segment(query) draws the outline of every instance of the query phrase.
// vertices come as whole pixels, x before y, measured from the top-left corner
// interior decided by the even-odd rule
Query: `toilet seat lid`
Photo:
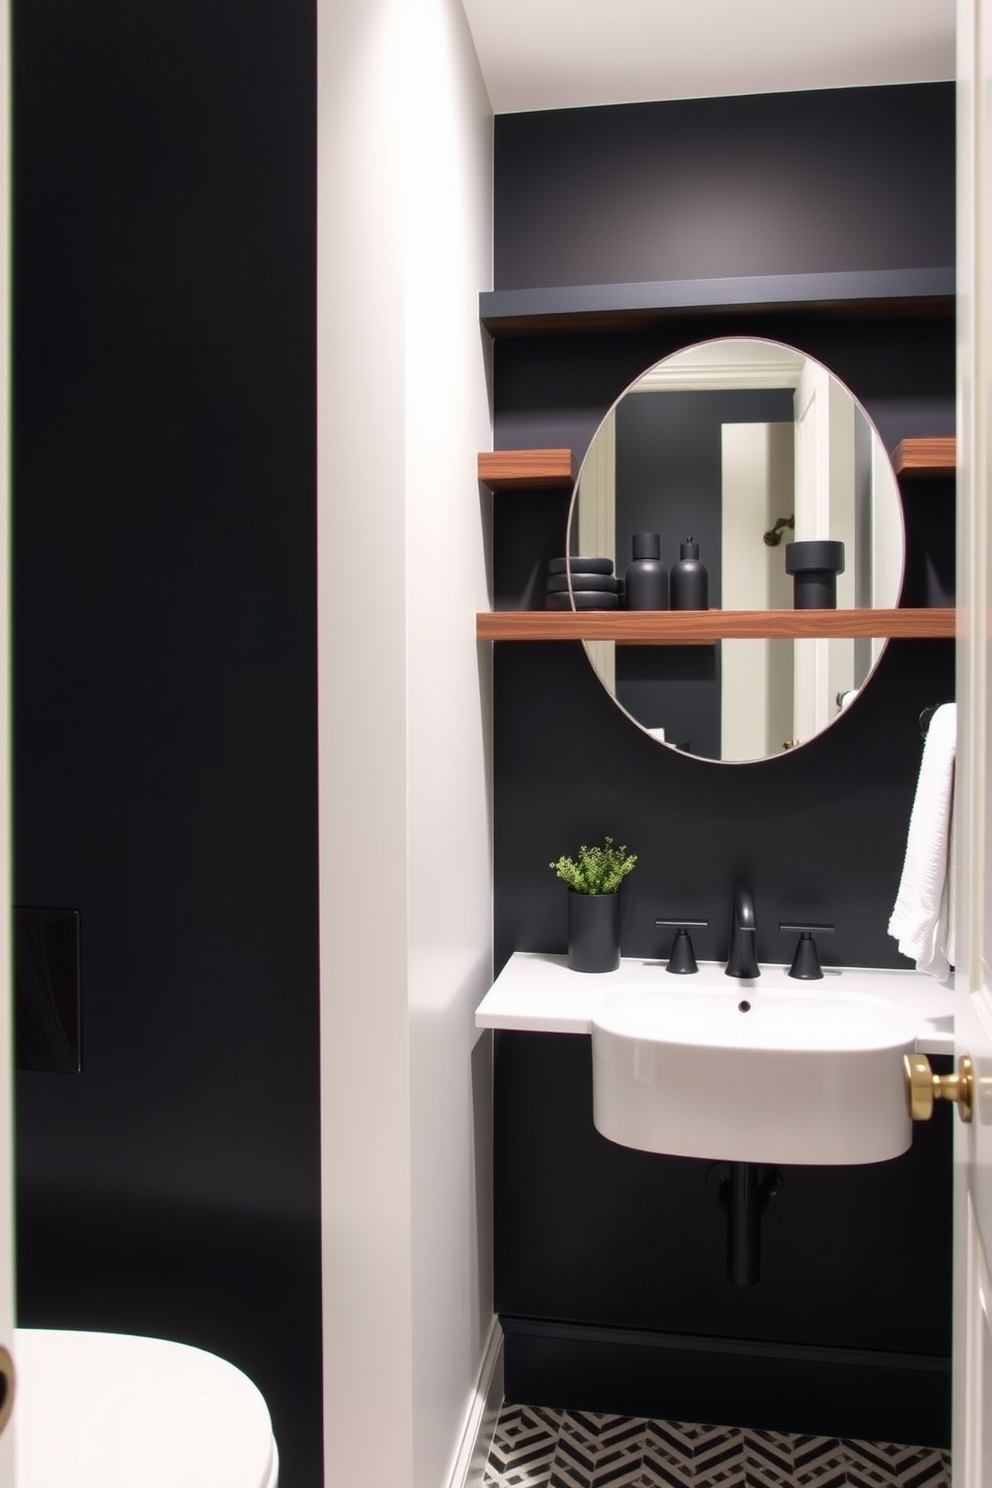
[[[278,1457],[268,1409],[255,1384],[235,1366],[199,1348],[158,1339],[118,1334],[15,1328],[14,1353],[17,1389],[13,1419],[18,1488],[276,1488]]]

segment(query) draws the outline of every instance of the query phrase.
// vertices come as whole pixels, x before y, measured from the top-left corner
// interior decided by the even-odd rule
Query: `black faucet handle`
[[[670,974],[694,974],[698,972],[698,966],[695,956],[690,935],[685,927],[677,929],[673,942],[672,948],[666,969]]]
[[[666,969],[669,973],[681,975],[698,973],[698,968],[688,928],[707,928],[709,922],[705,920],[693,920],[692,919],[655,919],[655,927],[670,927],[677,928]]]
[[[806,924],[781,922],[779,928],[781,932],[798,932],[799,938],[788,974],[792,978],[806,980],[822,979],[823,975],[813,934],[835,933],[836,926],[826,924]]]

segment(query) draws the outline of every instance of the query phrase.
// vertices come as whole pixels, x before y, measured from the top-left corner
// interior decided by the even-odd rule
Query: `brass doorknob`
[[[907,1108],[911,1119],[915,1121],[929,1120],[932,1115],[935,1101],[939,1099],[956,1102],[962,1122],[971,1123],[973,1115],[974,1068],[971,1057],[966,1054],[960,1055],[958,1072],[946,1075],[935,1075],[926,1056],[921,1054],[905,1055],[903,1059]]]

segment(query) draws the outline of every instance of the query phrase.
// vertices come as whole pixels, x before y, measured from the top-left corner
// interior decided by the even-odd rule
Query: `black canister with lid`
[[[708,576],[706,568],[699,559],[699,545],[691,536],[680,545],[680,560],[672,569],[670,577],[671,610],[704,610],[708,608]]]
[[[632,544],[633,560],[627,569],[625,579],[625,608],[629,610],[665,610],[669,607],[667,570],[661,560],[661,541],[659,533],[642,533],[633,535]]]
[[[843,542],[832,540],[791,541],[785,548],[785,571],[794,578],[794,609],[837,608],[837,575],[845,571],[845,546]]]

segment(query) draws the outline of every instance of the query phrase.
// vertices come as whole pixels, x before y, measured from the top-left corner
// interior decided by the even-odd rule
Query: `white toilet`
[[[277,1488],[278,1454],[267,1405],[255,1385],[235,1366],[196,1347],[141,1336],[16,1328],[14,1338],[16,1389],[13,1420],[18,1488]]]

